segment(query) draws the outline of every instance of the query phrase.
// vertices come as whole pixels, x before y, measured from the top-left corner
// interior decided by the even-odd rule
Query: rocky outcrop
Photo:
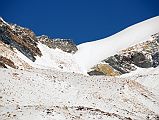
[[[45,44],[47,46],[51,49],[56,49],[56,48],[60,49],[65,52],[74,54],[77,50],[77,48],[73,41],[69,39],[52,39],[44,35],[39,37],[36,36],[34,32],[26,28],[18,26],[18,25],[5,22],[1,17],[0,19],[0,55],[2,58],[3,56],[3,61],[1,58],[0,65],[1,67],[5,68],[9,66],[13,68],[22,69],[29,69],[35,67],[34,65],[33,65],[36,60],[36,58],[41,58],[39,57],[44,56],[44,53],[43,52],[38,45],[39,45],[39,43]],[[14,63],[14,65],[8,65],[8,63],[12,63],[10,62]],[[9,62],[4,61],[4,59],[9,61]],[[26,60],[26,59],[30,59],[31,60]],[[23,55],[20,54],[22,53]]]
[[[121,74],[128,73],[131,71],[135,70],[136,69],[132,64],[131,56],[125,56],[119,55],[115,54],[117,55],[112,56],[107,59],[102,62],[104,62],[108,64],[113,68],[121,73]]]
[[[5,64],[1,62],[0,63],[0,68],[7,68]]]
[[[0,66],[4,68],[8,68],[5,66],[7,65],[13,68],[17,68],[16,67],[14,64],[14,62],[7,58],[2,56],[0,56]]]
[[[71,39],[62,39],[58,38],[56,39],[52,39],[47,36],[43,35],[44,36],[37,37],[40,42],[46,45],[50,48],[56,49],[56,48],[60,49],[65,52],[72,53],[74,53],[78,50],[76,46]]]
[[[115,70],[116,69],[113,69],[110,65],[106,64],[99,64],[94,68],[95,69],[87,73],[90,75],[103,75],[116,76],[120,75],[120,72]]]
[[[18,56],[17,51],[15,51],[14,52],[15,48],[11,48],[9,45],[5,44],[1,41],[0,42],[0,50],[1,62],[0,60],[1,65],[0,66],[4,68],[10,68],[8,67],[19,69],[31,69],[32,67]],[[11,63],[12,65],[9,64]]]
[[[155,67],[159,66],[159,52],[156,52],[156,53],[152,55],[152,62],[153,60],[152,66]]]
[[[11,24],[8,24],[1,19],[0,20],[0,40],[11,47],[15,48],[21,52],[23,54],[30,59],[30,60],[35,61],[35,56],[40,56],[42,55],[41,52],[37,46],[37,42],[38,42],[37,38],[36,38],[34,33],[30,30],[26,28],[23,28],[14,24],[15,25]]]
[[[102,69],[99,69],[99,66],[105,66],[105,64],[108,64],[113,70],[111,71],[118,71],[119,74],[123,74],[128,73],[137,69],[137,67],[144,68],[157,67],[159,64],[159,33],[155,33],[157,34],[152,35],[150,40],[147,41],[136,45],[128,48],[119,52],[119,53],[113,56],[111,56],[104,60],[99,64],[97,65],[88,72],[88,74],[93,75],[97,75],[97,74],[93,72],[96,71],[104,73],[106,75],[111,76],[113,75],[109,72],[110,70],[106,68]],[[103,72],[104,71],[106,72]]]
[[[139,67],[144,68],[148,68],[152,67],[152,63],[151,59],[149,59],[145,56],[147,55],[145,55],[141,52],[135,52],[132,56],[132,63]]]

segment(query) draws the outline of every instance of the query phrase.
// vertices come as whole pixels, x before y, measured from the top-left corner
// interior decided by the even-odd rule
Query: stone
[[[159,52],[156,52],[156,53],[152,55],[153,65],[152,65],[154,68],[158,66],[159,66]]]
[[[114,76],[119,76],[120,74],[120,72],[119,72],[114,69],[109,65],[107,64],[101,64],[103,63],[99,64],[93,68],[95,69],[87,73],[90,75],[101,75]]]
[[[42,55],[40,50],[37,45],[38,41],[37,38],[36,38],[34,33],[30,30],[26,28],[21,27],[16,25],[11,24],[7,24],[1,20],[0,21],[0,40],[6,44],[11,46],[11,47],[15,48],[27,57],[34,62],[36,60],[35,57],[36,56],[40,56]]]
[[[150,59],[147,59],[145,55],[143,53],[137,52],[133,54],[135,55],[132,56],[132,60],[135,65],[142,68],[148,68],[152,67],[152,63]]]
[[[7,57],[0,56],[0,64],[1,62],[0,66],[5,67],[3,68],[7,68],[7,66],[5,65],[7,65],[13,68],[16,68],[15,64],[14,63],[14,62],[9,59],[5,58]]]
[[[60,38],[56,39],[52,39],[47,36],[41,36],[37,38],[39,39],[38,40],[42,43],[46,45],[50,48],[56,49],[57,48],[65,52],[74,54],[77,50],[78,50],[76,46],[71,39],[58,39]]]
[[[110,57],[103,61],[107,63],[116,70],[123,74],[128,73],[131,71],[134,71],[135,70],[134,66],[130,65],[132,64],[131,58],[130,58],[126,56],[118,55],[117,54],[115,55]]]

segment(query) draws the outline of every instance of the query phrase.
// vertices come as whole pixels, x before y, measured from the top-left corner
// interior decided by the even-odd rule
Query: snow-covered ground
[[[158,73],[159,67],[155,68],[147,68],[149,69],[145,68],[139,68],[136,70],[126,74],[124,74],[118,77],[120,78],[124,78],[128,79],[135,80],[141,84],[149,88],[157,91],[156,94],[157,92],[159,96],[159,77]]]
[[[41,43],[38,43],[38,47],[42,53],[42,57],[36,56],[36,61],[34,62],[27,58],[27,57],[17,50],[15,50],[18,56],[27,63],[31,66],[35,68],[46,69],[52,69],[64,72],[69,72],[82,73],[84,74],[76,62],[72,54],[71,53],[67,53],[57,48],[58,49],[52,49],[45,45]]]
[[[159,113],[159,98],[158,91],[150,87],[145,86],[137,82],[138,80],[124,78],[120,78],[101,76],[85,76],[81,74],[71,73],[67,73],[49,70],[44,69],[44,70],[37,69],[24,71],[12,69],[0,69],[1,78],[0,83],[0,118],[3,120],[28,120],[32,119],[47,120],[53,119],[54,120],[64,120],[69,119],[77,120],[108,119],[126,119],[130,118],[132,119],[143,120],[148,118],[156,120]],[[155,78],[159,78],[159,73],[157,69],[157,71],[150,76],[139,77],[143,79],[148,80]],[[156,84],[156,82],[152,81],[153,82]]]
[[[78,50],[74,56],[79,65],[81,66],[84,72],[85,72],[92,67],[108,57],[113,55],[119,52],[120,51],[137,44],[148,40],[150,37],[152,35],[159,32],[159,16],[152,18],[144,21],[142,22],[129,27],[116,34],[109,37],[103,39],[85,43],[83,43],[77,46],[78,48]]]

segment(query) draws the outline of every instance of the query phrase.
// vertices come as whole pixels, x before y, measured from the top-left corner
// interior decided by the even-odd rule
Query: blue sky
[[[129,26],[142,21],[149,18],[159,15],[159,0],[1,0],[0,15],[4,19],[9,22],[17,24],[28,28],[34,31],[36,35],[40,35],[45,34],[52,38],[68,38],[72,39],[77,44],[89,41],[100,39],[111,35],[122,30],[123,29]]]

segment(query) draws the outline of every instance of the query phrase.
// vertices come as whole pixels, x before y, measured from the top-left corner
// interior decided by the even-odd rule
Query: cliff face
[[[106,59],[102,61],[89,71],[88,74],[92,75],[96,75],[100,73],[99,72],[109,76],[123,74],[128,73],[135,70],[139,67],[140,68],[146,68],[157,67],[159,64],[159,33],[155,33],[157,34],[152,35],[150,40],[147,40],[147,41],[136,45],[128,48],[119,52],[118,54],[111,56]],[[108,68],[112,68],[113,73],[120,73],[118,74],[110,74],[110,72],[108,69]],[[101,69],[101,65],[102,66],[106,67],[103,69]]]
[[[38,41],[34,33],[30,30],[26,28],[23,28],[19,26],[5,23],[1,18],[0,23],[0,38],[2,42],[8,45],[12,48],[15,48],[31,60],[34,61],[35,61],[35,56],[40,56],[42,55],[41,52],[37,46],[37,43]]]
[[[41,57],[43,56],[42,52],[38,46],[39,43],[43,44],[47,46],[51,49],[55,49],[57,48],[65,52],[74,54],[77,50],[77,48],[75,44],[69,39],[53,39],[49,38],[46,36],[41,36],[37,37],[34,32],[26,28],[18,26],[19,25],[14,24],[10,24],[6,22],[1,18],[0,21],[0,66],[3,67],[9,67],[9,66],[13,68],[31,68],[31,66],[29,67],[28,63],[20,58],[19,57],[17,53],[17,51],[18,51],[24,55],[25,57],[33,62],[35,62],[37,57]]]

